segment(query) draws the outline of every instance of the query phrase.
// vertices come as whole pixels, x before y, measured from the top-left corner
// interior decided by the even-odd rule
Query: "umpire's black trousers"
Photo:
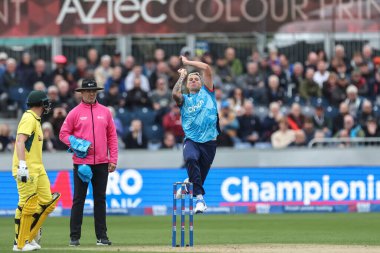
[[[106,192],[108,177],[108,164],[98,164],[96,165],[90,165],[93,175],[91,182],[92,183],[94,204],[94,213],[95,231],[97,239],[108,239],[107,235],[106,216]],[[83,210],[88,187],[88,183],[83,182],[78,175],[78,165],[74,164],[73,179],[74,177],[74,192],[73,203],[71,211],[70,224],[70,236],[71,240],[79,240],[81,237],[81,229],[83,217]]]

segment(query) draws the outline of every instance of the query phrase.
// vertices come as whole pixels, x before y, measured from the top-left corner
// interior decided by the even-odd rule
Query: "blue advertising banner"
[[[205,197],[210,213],[248,213],[321,212],[363,212],[380,211],[380,167],[325,167],[321,168],[305,167],[291,168],[213,168],[210,172],[205,185],[206,193]],[[139,170],[129,169],[124,170],[120,169],[109,175],[107,190],[107,203],[108,213],[138,215],[164,215],[170,213],[172,202],[172,186],[175,181],[183,181],[187,176],[186,170],[160,169],[143,169]],[[69,214],[72,202],[73,184],[72,173],[68,171],[48,171],[52,190],[63,193],[56,213],[65,215]],[[0,185],[2,193],[0,197],[0,215],[12,215],[17,205],[17,191],[15,182],[10,172],[0,172]],[[89,186],[85,207],[85,212],[91,214],[93,205],[92,190]]]

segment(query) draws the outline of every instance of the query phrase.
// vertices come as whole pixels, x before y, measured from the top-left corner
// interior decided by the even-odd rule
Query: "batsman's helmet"
[[[27,98],[27,105],[29,108],[34,107],[42,107],[45,109],[45,113],[47,113],[51,110],[50,105],[51,104],[45,92],[41,91],[31,91]]]

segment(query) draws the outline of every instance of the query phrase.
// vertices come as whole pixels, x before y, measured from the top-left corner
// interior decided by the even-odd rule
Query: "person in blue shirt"
[[[189,181],[194,184],[194,195],[197,199],[196,202],[195,213],[203,213],[207,208],[206,204],[203,197],[205,193],[203,186],[210,168],[215,156],[217,146],[216,141],[219,132],[218,123],[218,114],[212,78],[212,70],[210,66],[202,62],[188,60],[186,57],[182,56],[181,59],[184,66],[189,66],[201,70],[202,76],[197,72],[187,74],[187,70],[184,68],[179,69],[180,76],[172,91],[172,96],[181,110],[182,126],[185,134],[185,138],[183,146],[183,153]],[[189,93],[187,94],[182,93],[182,86],[185,81],[185,86]]]

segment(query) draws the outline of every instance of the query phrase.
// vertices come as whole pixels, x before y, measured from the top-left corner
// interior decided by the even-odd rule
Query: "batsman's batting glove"
[[[17,179],[22,182],[26,183],[29,178],[29,172],[27,168],[26,161],[20,160],[19,163],[17,173]]]

